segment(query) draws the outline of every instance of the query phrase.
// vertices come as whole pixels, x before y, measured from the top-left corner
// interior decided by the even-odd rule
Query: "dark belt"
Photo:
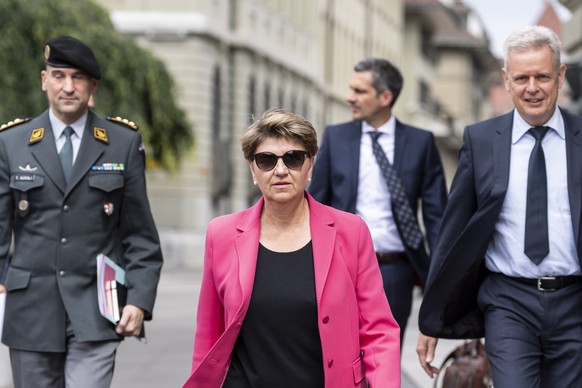
[[[526,278],[510,277],[510,278],[522,283],[531,285],[536,286],[538,290],[545,291],[554,291],[576,283],[582,281],[582,276],[558,276],[556,277],[542,277],[534,279]]]
[[[376,252],[376,256],[378,260],[379,263],[394,263],[392,262],[407,260],[407,256],[405,252],[390,252],[384,253]]]

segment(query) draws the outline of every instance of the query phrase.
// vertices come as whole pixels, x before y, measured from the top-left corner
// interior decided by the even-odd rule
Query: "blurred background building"
[[[562,36],[563,48],[568,54],[568,69],[566,74],[569,85],[571,89],[571,110],[578,114],[582,114],[582,0],[560,0],[560,3],[567,7],[571,14],[571,18],[561,26]]]
[[[321,136],[325,125],[351,119],[350,109],[344,101],[353,67],[360,59],[371,56],[386,57],[401,69],[405,80],[403,92],[395,108],[396,116],[403,121],[431,130],[436,136],[449,180],[453,177],[462,132],[465,125],[510,110],[511,105],[500,81],[500,62],[492,53],[484,26],[478,15],[461,0],[214,0],[185,2],[180,0],[95,0],[108,10],[117,29],[151,51],[166,64],[179,88],[179,100],[194,126],[197,144],[176,174],[150,168],[148,175],[150,198],[167,256],[170,260],[189,260],[179,265],[197,265],[208,220],[218,215],[242,209],[253,203],[258,195],[239,147],[239,136],[253,118],[269,107],[281,107],[302,115],[312,121]],[[578,47],[582,56],[581,23],[577,23]],[[568,8],[581,1],[562,1]]]

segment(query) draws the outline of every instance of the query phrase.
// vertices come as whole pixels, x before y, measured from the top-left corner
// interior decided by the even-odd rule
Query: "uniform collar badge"
[[[94,127],[94,138],[106,144],[108,144],[108,139],[107,132],[105,129],[97,127]]]
[[[44,128],[36,128],[38,129],[34,129],[31,134],[29,140],[29,144],[35,143],[43,139],[44,135]]]

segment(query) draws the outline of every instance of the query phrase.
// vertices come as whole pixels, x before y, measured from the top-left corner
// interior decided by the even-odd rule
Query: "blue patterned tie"
[[[408,201],[405,190],[397,173],[392,167],[381,147],[377,140],[382,132],[370,132],[373,145],[373,153],[381,170],[391,195],[392,205],[392,209],[400,232],[404,243],[415,250],[419,247],[423,239],[419,226]]]
[[[549,254],[548,222],[547,195],[547,177],[544,153],[542,146],[542,139],[550,128],[548,127],[536,127],[528,130],[535,138],[535,143],[530,156],[528,170],[525,231],[524,248],[524,252],[534,264],[538,264]]]
[[[71,139],[71,135],[75,132],[73,130],[69,125],[64,129],[63,133],[66,138],[66,141],[59,154],[62,166],[65,179],[67,184],[72,170],[73,162],[73,148]]]

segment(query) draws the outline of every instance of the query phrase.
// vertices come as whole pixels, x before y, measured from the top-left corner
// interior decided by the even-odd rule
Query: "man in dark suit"
[[[424,285],[429,267],[429,258],[417,219],[418,202],[421,201],[423,219],[429,248],[433,244],[439,223],[446,201],[446,183],[440,158],[432,133],[403,124],[394,117],[392,109],[402,89],[403,79],[398,69],[385,59],[370,58],[361,61],[355,66],[347,102],[351,105],[354,121],[326,127],[319,152],[317,156],[309,192],[319,201],[330,206],[362,216],[370,228],[384,283],[384,288],[394,316],[400,326],[402,341],[411,309],[413,287],[418,282]],[[398,211],[407,207],[406,214],[400,217]],[[408,240],[410,232],[417,237]]]
[[[566,69],[560,62],[560,42],[555,33],[542,26],[522,28],[510,35],[505,44],[505,64],[502,70],[506,89],[511,95],[516,109],[508,114],[466,127],[456,173],[438,237],[419,320],[421,333],[417,348],[421,365],[431,377],[439,370],[432,366],[437,338],[476,338],[484,335],[495,387],[579,387],[582,380],[582,282],[580,266],[582,243],[580,232],[582,197],[582,118],[563,111],[557,105],[558,93],[564,81]]]
[[[18,120],[2,127],[0,137],[0,269],[8,255],[13,234],[14,248],[8,268],[0,277],[0,292],[7,292],[4,326],[2,341],[9,347],[15,387],[110,387],[116,350],[122,337],[141,335],[143,321],[151,318],[162,262],[159,239],[146,196],[144,152],[140,133],[122,123],[101,118],[87,108],[102,73],[92,51],[86,44],[72,37],[58,37],[48,41],[45,47],[46,68],[41,72],[41,84],[48,97],[49,109],[33,120]],[[97,296],[96,258],[101,252],[126,269],[127,300],[117,324],[111,323],[100,314]]]

